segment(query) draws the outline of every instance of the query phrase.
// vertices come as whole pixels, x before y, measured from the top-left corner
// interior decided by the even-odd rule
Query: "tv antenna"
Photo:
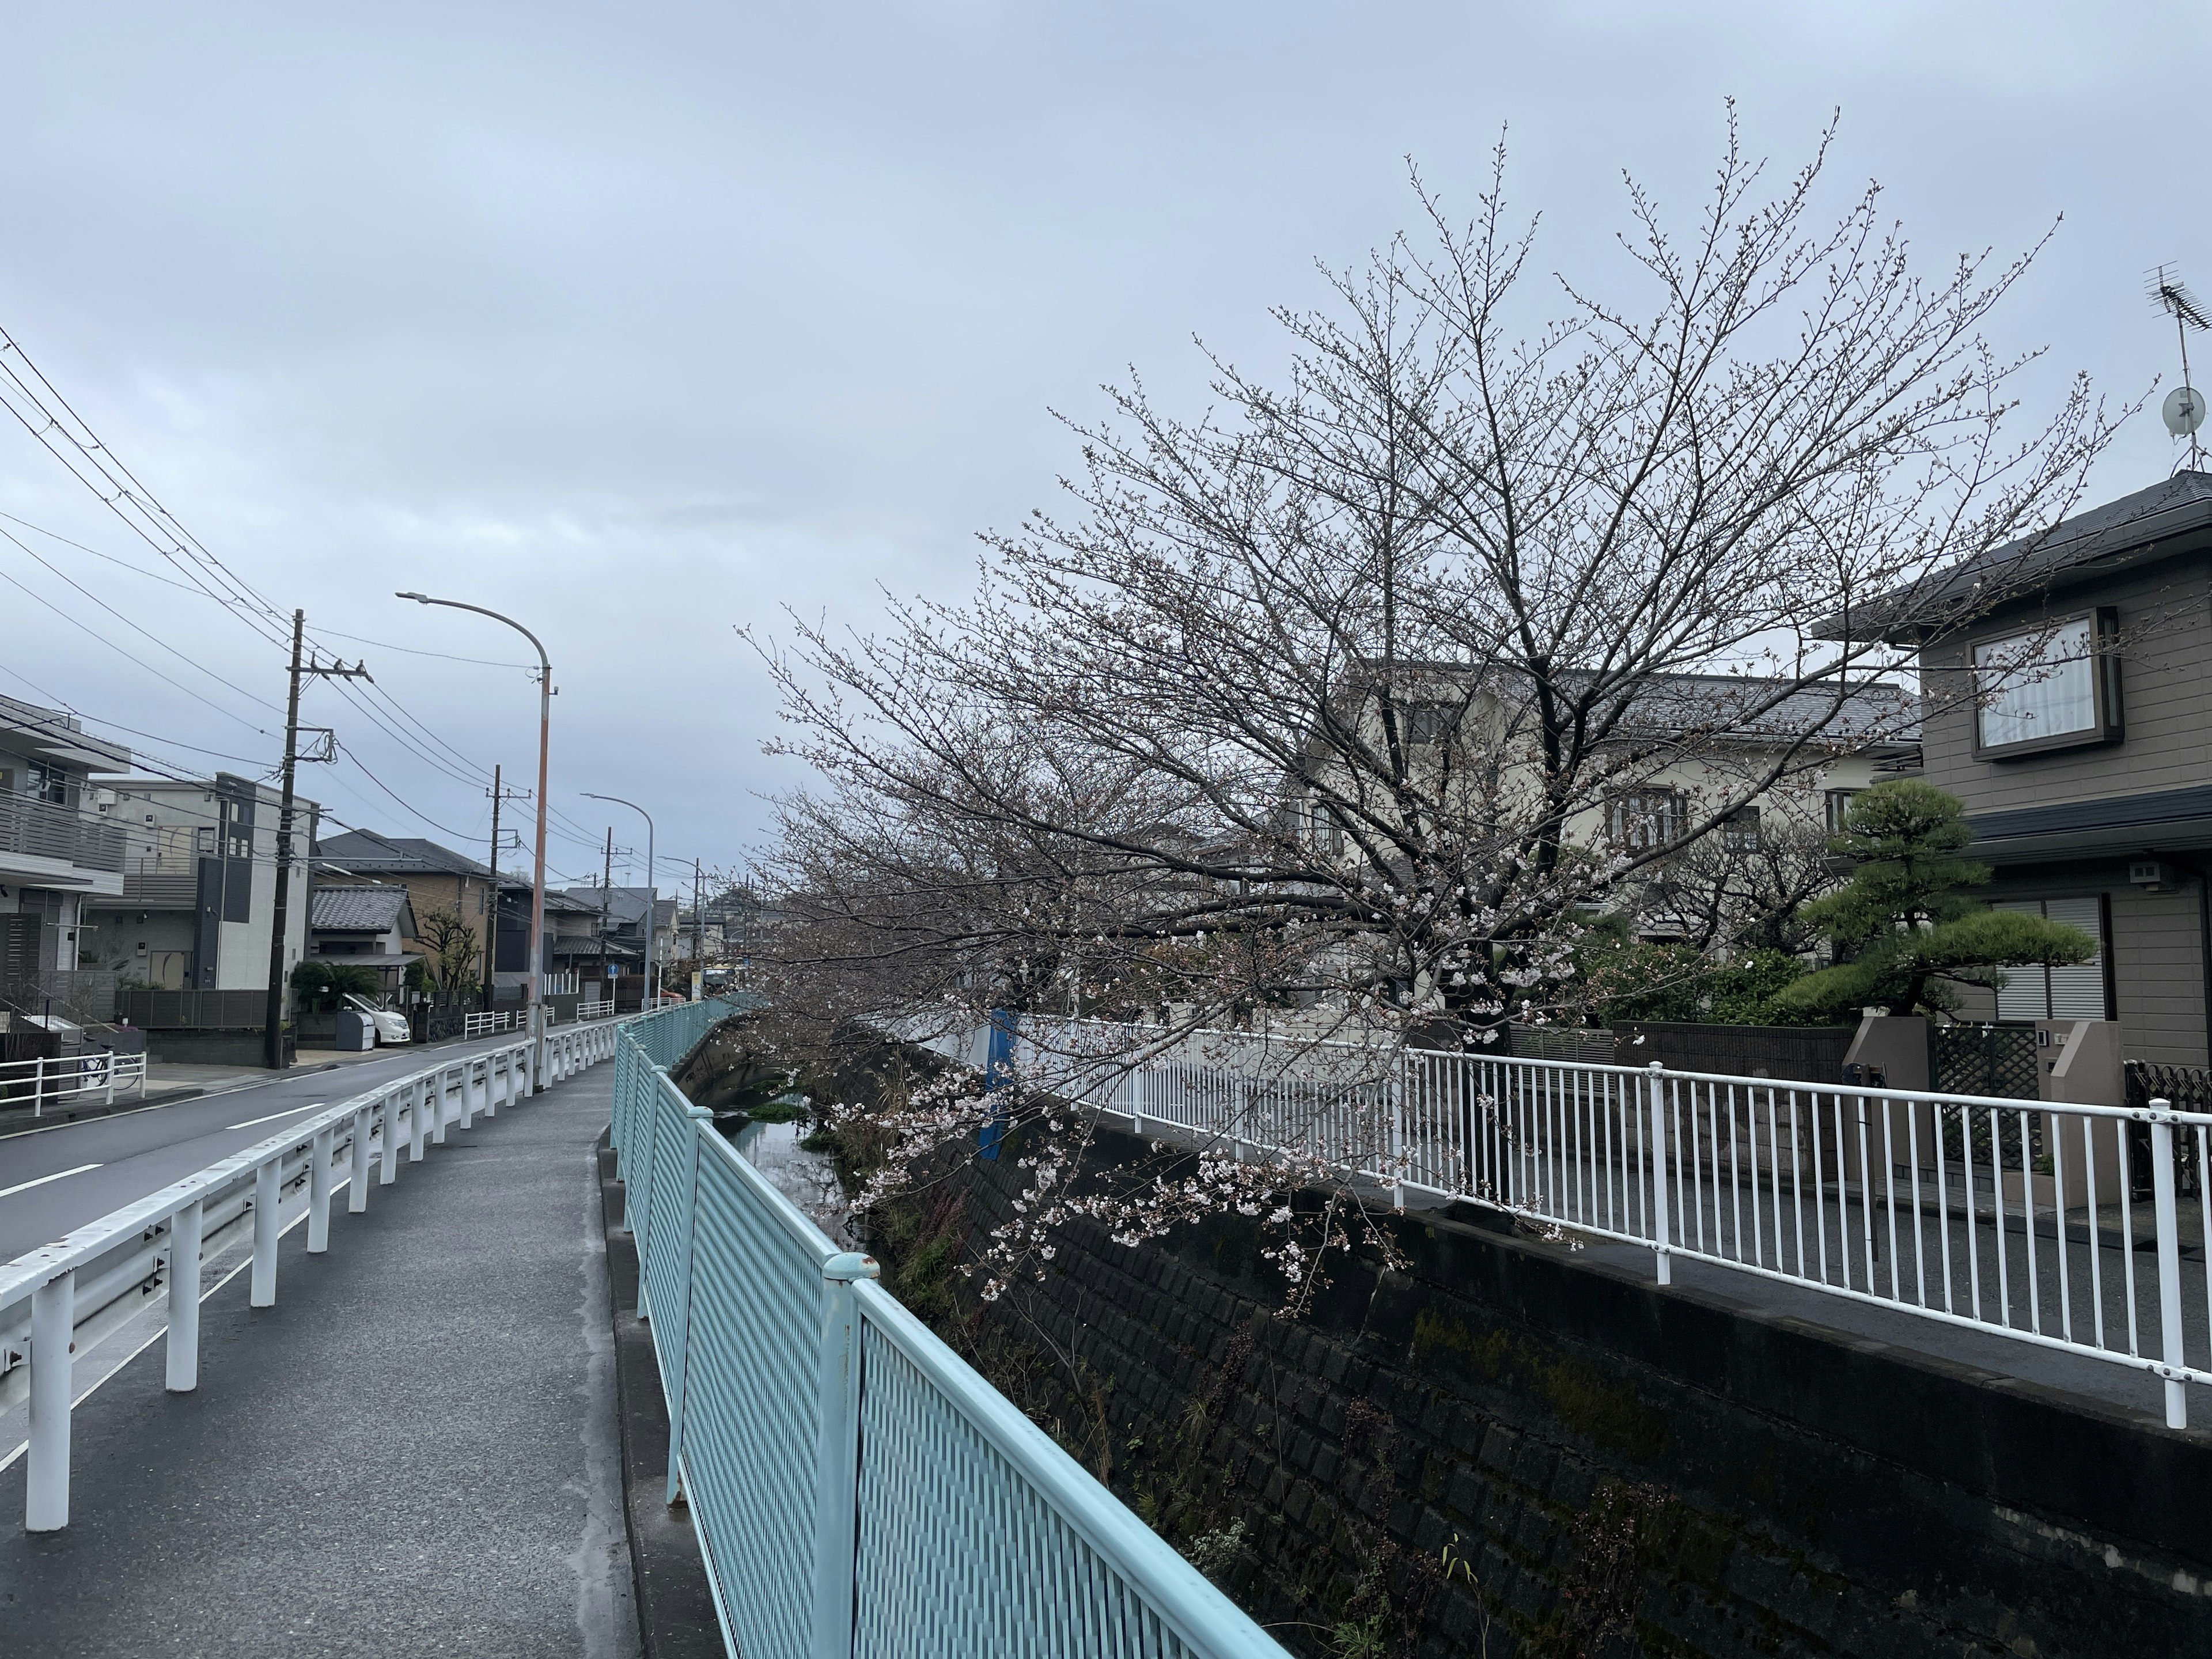
[[[2202,471],[2201,441],[2197,434],[2206,416],[2206,398],[2191,382],[2186,345],[2189,331],[2212,331],[2212,321],[2175,271],[2162,264],[2148,276],[2146,290],[2154,305],[2175,320],[2181,354],[2182,385],[2168,394],[2160,410],[2166,427],[2176,438],[2186,436],[2190,444],[2190,469]]]

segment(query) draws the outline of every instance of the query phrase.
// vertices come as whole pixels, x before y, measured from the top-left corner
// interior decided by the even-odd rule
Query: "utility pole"
[[[304,627],[304,611],[295,609],[290,655],[279,821],[276,839],[275,891],[269,979],[264,1012],[264,1066],[271,1070],[285,1069],[282,1029],[284,994],[295,775],[300,731],[298,712],[301,676],[371,679],[362,662],[349,670],[341,661],[331,667],[301,662]],[[327,761],[333,757],[327,749],[310,759]]]
[[[641,1006],[649,1012],[654,1006],[655,970],[657,964],[657,901],[654,822],[650,813],[633,801],[592,792],[581,792],[585,797],[625,805],[639,812],[647,823],[648,830],[644,942],[644,985]]]
[[[505,799],[528,799],[529,791],[503,792],[501,765],[495,763],[495,786],[489,793],[492,800],[489,920],[487,931],[483,995],[483,1007],[489,1012],[495,1004],[495,964],[501,916],[501,890],[498,865],[501,848],[500,822],[501,804]]]
[[[703,998],[705,969],[703,943],[705,928],[703,902],[703,890],[700,861],[695,858],[694,917],[694,963],[700,988],[699,994]]]
[[[758,902],[749,873],[744,886],[744,970],[742,982],[749,988],[753,973],[754,927]]]
[[[611,825],[607,830],[603,874],[601,918],[599,933],[601,965],[600,969],[604,980],[610,958],[610,947],[611,882],[612,832]]]
[[[494,981],[500,914],[500,890],[498,872],[500,845],[500,816],[502,792],[502,764],[495,763],[493,790],[489,860],[489,910],[486,932],[485,955],[481,1006],[487,1013],[491,1011],[494,1000]]]

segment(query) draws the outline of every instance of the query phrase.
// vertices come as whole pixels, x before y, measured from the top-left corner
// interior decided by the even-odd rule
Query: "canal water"
[[[832,1240],[845,1248],[858,1248],[848,1228],[850,1216],[845,1194],[828,1155],[807,1151],[799,1144],[815,1127],[810,1118],[781,1123],[747,1122],[732,1138],[732,1146]]]

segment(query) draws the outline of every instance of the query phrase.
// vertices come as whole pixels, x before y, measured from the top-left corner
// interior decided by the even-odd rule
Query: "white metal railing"
[[[465,1017],[464,1037],[471,1038],[522,1029],[526,1022],[526,1010],[500,1010],[470,1013]]]
[[[670,1500],[687,1499],[728,1651],[757,1659],[900,1659],[911,1655],[1044,1655],[1076,1659],[1284,1659],[1282,1648],[879,1285],[872,1259],[841,1250],[730,1145],[665,1073],[732,1008],[714,1001],[680,1006],[623,1025],[614,1069],[611,1133],[641,1263],[640,1291],[670,1413]]]
[[[86,1103],[89,1097],[98,1097],[103,1103],[112,1104],[118,1095],[144,1094],[147,1057],[143,1054],[118,1054],[100,1048],[73,1055],[0,1062],[0,1109],[19,1109],[28,1103],[35,1118],[52,1107]]]
[[[610,999],[600,998],[580,1001],[575,1016],[580,1022],[613,1017],[614,1002]]]
[[[2148,1372],[2164,1381],[2167,1422],[2186,1425],[2185,1382],[2212,1383],[2212,1282],[2203,1247],[2212,1236],[2212,1115],[2173,1111],[2164,1099],[2137,1109],[1816,1084],[1600,1064],[1306,1042],[1232,1032],[1189,1032],[1024,1015],[1014,1071],[1027,1082],[1154,1133],[1386,1188],[1401,1205],[1410,1194],[1473,1202],[1587,1236],[1651,1248],[1661,1284],[1676,1256]],[[957,1032],[929,1045],[974,1066],[985,1039]]]
[[[402,1163],[421,1163],[426,1146],[531,1094],[531,1044],[526,1040],[426,1068],[310,1115],[250,1147],[0,1267],[0,1411],[27,1397],[31,1405],[25,1525],[34,1532],[65,1527],[68,1513],[73,1364],[144,1310],[166,1305],[168,1389],[186,1392],[198,1387],[199,1309],[204,1276],[227,1250],[250,1249],[252,1306],[274,1305],[279,1236],[305,1218],[309,1254],[328,1249],[331,1198],[344,1189],[349,1213],[365,1211],[372,1185],[391,1185]],[[614,1056],[617,1024],[607,1022],[546,1035],[537,1090]]]

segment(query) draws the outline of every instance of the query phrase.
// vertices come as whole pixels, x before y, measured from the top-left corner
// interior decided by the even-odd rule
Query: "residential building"
[[[270,785],[220,772],[206,781],[128,777],[100,792],[100,810],[122,838],[125,866],[119,891],[87,901],[97,933],[91,943],[99,962],[116,971],[125,986],[160,990],[245,991],[265,989],[269,981],[281,792]],[[285,958],[287,975],[306,951],[307,898],[304,854],[311,843],[319,810],[314,802],[295,797],[295,865],[288,897]]]
[[[1849,632],[1914,651],[1929,691],[1923,737],[1925,777],[1964,801],[1975,836],[1968,854],[1996,871],[1986,895],[1996,905],[2031,909],[2082,927],[2100,942],[2097,957],[2074,968],[2017,969],[2004,990],[1968,1012],[2008,1020],[2056,1017],[2118,1018],[2130,1059],[2205,1065],[2212,975],[2212,473],[2185,472],[2069,520],[2043,536],[2011,544],[1853,611]]]
[[[112,1013],[112,976],[91,975],[106,991],[78,982],[91,925],[88,901],[119,896],[124,884],[125,854],[122,835],[98,810],[94,777],[128,771],[131,757],[127,748],[86,733],[76,716],[0,696],[0,1008],[43,1014],[58,1000],[82,1018],[106,1018]],[[106,1006],[85,1007],[78,993],[88,991]]]
[[[648,958],[665,968],[676,912],[675,901],[658,899],[651,890],[640,886],[578,886],[561,890],[568,899],[589,908],[597,921],[590,936],[562,935],[557,943],[562,967],[574,967],[586,979],[641,975]],[[649,912],[653,919],[649,939],[647,921]]]
[[[1650,865],[1605,902],[1617,902],[1665,885],[1693,854],[1747,857],[1788,840],[1808,863],[1825,865],[1824,841],[1852,795],[1882,779],[1917,769],[1918,698],[1909,689],[1878,681],[1838,687],[1738,675],[1654,674],[1632,686],[1592,768],[1613,774],[1609,787],[1585,789],[1562,826],[1569,847],[1635,854],[1679,848],[1683,856]],[[1479,680],[1455,664],[1402,665],[1398,716],[1413,777],[1450,811],[1475,823],[1493,811],[1509,824],[1532,809],[1539,784],[1527,734],[1529,696],[1508,673],[1494,672]],[[1345,801],[1387,799],[1387,793],[1351,777],[1341,738],[1325,743],[1316,735],[1285,800],[1290,826],[1306,844],[1333,858],[1349,855],[1357,839],[1336,817]],[[1345,721],[1357,720],[1365,748],[1385,753],[1380,700],[1370,690]],[[1652,935],[1669,938],[1685,931],[1668,913],[1670,900],[1644,919]]]
[[[783,915],[748,888],[737,885],[700,903],[678,907],[673,900],[661,902],[668,908],[671,933],[665,961],[683,976],[706,963],[733,967],[743,975],[750,971],[752,957]]]
[[[312,895],[309,920],[311,959],[366,969],[378,975],[383,995],[394,996],[403,989],[406,966],[419,957],[407,946],[416,934],[416,924],[407,889],[397,884],[319,886]]]
[[[545,937],[540,960],[547,992],[580,989],[580,963],[587,963],[596,951],[600,907],[596,902],[585,902],[556,888],[545,893]],[[498,951],[495,966],[495,982],[502,996],[520,994],[527,984],[532,890],[529,881],[502,878],[499,902]]]
[[[494,921],[500,914],[492,872],[487,866],[427,839],[387,836],[355,830],[319,841],[316,847],[316,886],[396,885],[406,890],[416,928],[435,913],[456,914],[473,931],[477,943],[471,958],[468,984],[483,984],[486,949],[493,947]],[[527,902],[525,898],[522,941],[514,945],[518,974],[526,954]],[[404,944],[417,955],[434,955],[434,947],[411,932]],[[512,891],[514,878],[503,872],[498,886]],[[528,882],[520,884],[526,896]]]

